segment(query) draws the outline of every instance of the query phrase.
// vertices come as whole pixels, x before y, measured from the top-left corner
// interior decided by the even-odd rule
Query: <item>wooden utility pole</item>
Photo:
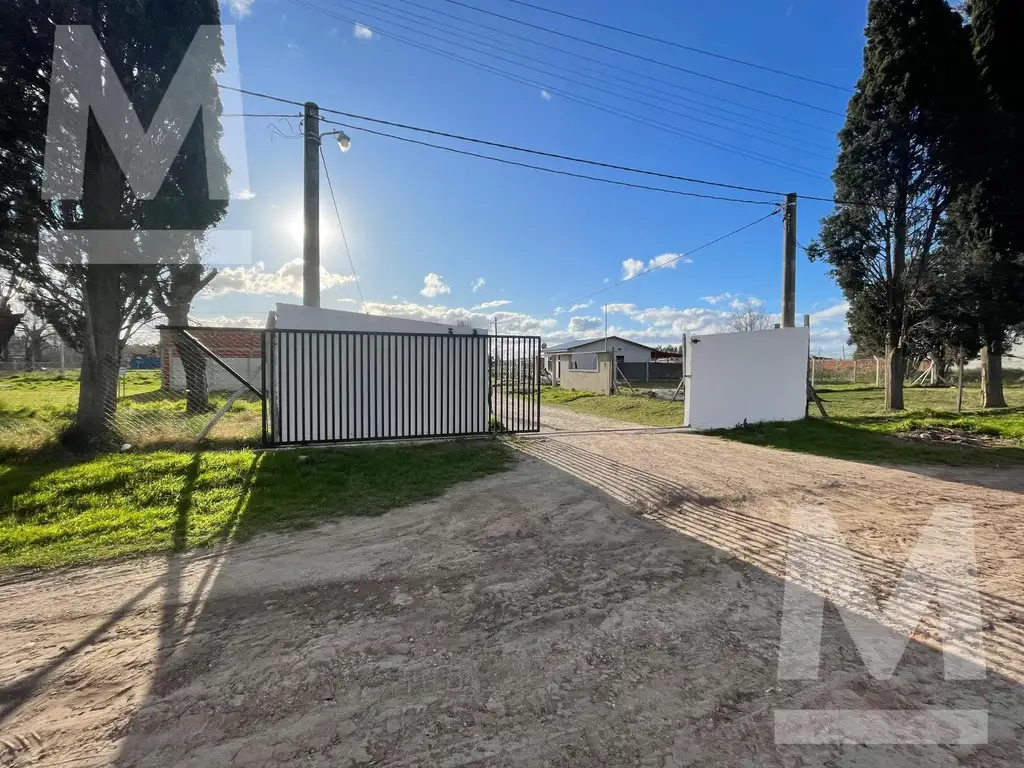
[[[309,307],[320,307],[320,222],[319,209],[320,187],[320,111],[315,103],[309,102],[305,104],[304,123],[304,181],[303,288],[303,305]]]
[[[782,328],[795,328],[796,273],[797,251],[797,194],[791,192],[786,198],[783,220],[784,224],[784,260],[782,310]]]

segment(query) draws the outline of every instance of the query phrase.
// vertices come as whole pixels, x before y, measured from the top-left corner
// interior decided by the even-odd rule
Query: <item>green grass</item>
[[[811,418],[801,422],[759,424],[728,430],[716,430],[712,434],[742,442],[788,450],[872,463],[917,464],[942,464],[954,466],[1014,466],[1024,463],[1024,388],[1008,386],[1005,391],[1010,408],[991,411],[980,410],[980,389],[965,388],[964,413],[956,414],[956,389],[910,388],[905,389],[905,412],[891,413],[884,411],[884,392],[872,387],[848,385],[830,385],[819,390],[830,418],[826,421],[818,417],[816,407],[811,407]],[[973,434],[999,438],[990,448],[924,443],[900,437],[912,430],[928,428],[953,428]]]
[[[664,400],[639,395],[619,394],[608,396],[599,396],[594,393],[563,389],[556,387],[543,387],[540,399],[544,405],[553,405],[567,408],[575,412],[635,423],[646,426],[665,427],[677,427],[683,424],[683,403],[678,401],[674,403]]]
[[[0,379],[0,456],[40,449],[53,442],[59,433],[72,422],[79,392],[78,372],[46,373],[17,373]],[[160,371],[130,371],[123,379],[118,391],[115,425],[124,441],[143,449],[190,446],[214,413],[186,414],[184,395],[161,390]],[[256,398],[247,395],[237,400],[208,436],[209,444],[230,447],[254,446],[261,436],[262,426],[260,403]],[[226,402],[229,393],[213,392],[210,396],[211,409],[216,410]]]
[[[246,538],[262,532],[310,526],[324,520],[347,516],[373,516],[401,506],[437,497],[455,484],[506,469],[510,453],[500,443],[475,441],[432,444],[258,453],[250,450],[192,453],[164,451],[106,455],[80,460],[47,452],[0,464],[0,569],[53,567],[135,555],[173,552]]]

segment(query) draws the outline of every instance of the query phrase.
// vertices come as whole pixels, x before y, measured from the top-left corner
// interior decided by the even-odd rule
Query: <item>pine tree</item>
[[[840,206],[824,220],[820,240],[811,251],[812,258],[824,258],[850,303],[851,330],[859,344],[884,350],[886,358],[886,408],[902,410],[906,351],[917,293],[928,273],[939,225],[950,200],[951,182],[947,169],[947,156],[962,144],[963,123],[960,111],[969,106],[970,46],[961,18],[942,0],[872,0],[869,9],[863,72],[848,106],[846,123],[840,134],[841,150],[833,176],[837,199],[859,203]]]
[[[965,286],[978,327],[982,366],[982,403],[984,407],[1005,407],[1002,376],[1002,357],[1009,349],[1024,318],[1024,96],[1020,87],[1019,42],[1024,32],[1024,5],[1018,0],[972,0],[969,6],[975,70],[983,100],[976,112],[975,134],[959,154],[958,169],[968,187],[954,208],[953,222],[949,230],[951,243],[965,261]]]

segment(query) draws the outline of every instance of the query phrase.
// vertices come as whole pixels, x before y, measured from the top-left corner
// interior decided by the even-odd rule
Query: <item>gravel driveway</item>
[[[1024,708],[1024,529],[1019,479],[995,473],[938,477],[766,450],[681,432],[553,434],[518,441],[523,457],[511,472],[460,486],[432,503],[207,553],[79,569],[1,584],[0,649],[0,765],[253,766],[289,765],[834,766],[1014,766],[1024,764],[1021,737]],[[826,504],[858,556],[877,598],[886,596],[935,504],[969,503],[975,511],[988,657],[988,679],[946,682],[942,657],[926,632],[914,638],[892,679],[875,680],[868,672],[834,608],[826,609],[817,680],[779,681],[777,666],[789,509],[805,503]],[[910,709],[920,707],[987,711],[988,743],[938,746],[777,746],[773,719],[778,709]],[[576,432],[609,425],[571,413]]]

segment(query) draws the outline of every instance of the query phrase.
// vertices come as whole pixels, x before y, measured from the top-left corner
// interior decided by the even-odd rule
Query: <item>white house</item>
[[[608,336],[595,339],[570,341],[548,346],[542,351],[545,369],[557,380],[561,376],[561,372],[575,369],[584,370],[595,370],[597,366],[596,352],[613,352],[616,364],[629,363],[647,363],[657,358],[657,349],[616,336]]]

